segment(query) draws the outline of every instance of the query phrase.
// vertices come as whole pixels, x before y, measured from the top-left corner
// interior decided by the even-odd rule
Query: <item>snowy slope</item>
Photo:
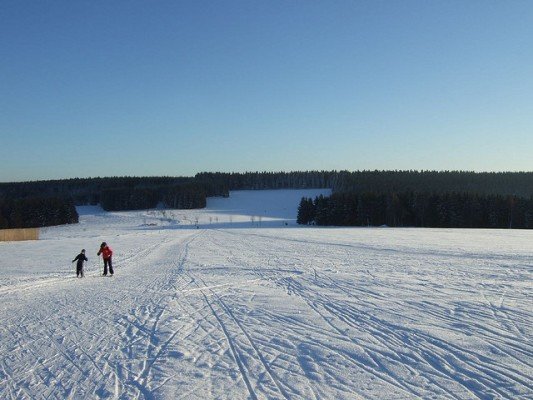
[[[0,243],[0,351],[0,399],[83,399],[87,398],[154,399],[533,399],[532,299],[533,231],[357,228],[349,229],[297,227],[294,222],[297,205],[302,195],[314,197],[317,191],[273,191],[269,192],[234,192],[229,199],[210,199],[206,210],[151,210],[134,212],[106,213],[95,207],[80,208],[81,224],[46,229],[38,242]],[[101,278],[101,261],[96,256],[99,243],[105,240],[114,248],[115,278]],[[76,279],[71,259],[84,247],[89,258],[85,279]]]

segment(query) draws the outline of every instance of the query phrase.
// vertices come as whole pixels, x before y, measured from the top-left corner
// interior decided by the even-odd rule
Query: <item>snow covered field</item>
[[[80,208],[80,224],[44,229],[41,241],[0,243],[0,399],[71,399],[106,398],[129,399],[533,399],[533,304],[532,299],[533,231],[358,228],[353,229],[296,227],[295,212],[302,195],[315,197],[318,191],[272,191],[268,192],[234,192],[229,199],[209,199],[207,210],[158,210],[106,213],[95,207]],[[102,240],[114,249],[115,277],[101,278],[102,262],[95,255]],[[72,260],[82,247],[87,249],[86,279],[76,279]]]

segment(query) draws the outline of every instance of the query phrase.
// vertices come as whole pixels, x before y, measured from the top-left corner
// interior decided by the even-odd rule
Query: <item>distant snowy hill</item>
[[[309,197],[314,198],[320,195],[329,196],[332,190],[326,189],[295,189],[293,190],[262,190],[236,191],[230,192],[230,198],[208,198],[207,205],[207,211],[226,215],[249,216],[263,217],[266,219],[286,220],[294,223],[296,219],[299,204],[302,197]]]
[[[80,223],[84,224],[93,219],[104,220],[116,226],[124,224],[129,225],[134,219],[145,227],[169,226],[175,228],[189,228],[197,225],[201,227],[250,227],[258,225],[265,227],[296,226],[296,220],[299,203],[302,197],[309,197],[314,198],[320,195],[331,195],[331,189],[284,189],[282,190],[266,190],[232,191],[229,198],[219,197],[212,197],[207,199],[207,207],[203,209],[187,210],[163,209],[106,213],[100,207],[90,206],[77,207],[78,213],[83,217]]]

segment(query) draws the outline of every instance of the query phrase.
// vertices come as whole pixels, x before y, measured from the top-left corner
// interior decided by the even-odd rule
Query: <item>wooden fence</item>
[[[39,240],[39,228],[24,228],[22,229],[0,229],[0,241],[13,241],[34,240]]]

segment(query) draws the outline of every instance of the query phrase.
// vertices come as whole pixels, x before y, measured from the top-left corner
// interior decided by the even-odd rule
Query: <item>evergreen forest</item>
[[[249,172],[239,173],[203,172],[191,177],[117,177],[72,179],[8,183],[0,183],[0,228],[35,227],[77,222],[75,206],[100,204],[105,211],[145,209],[159,207],[190,209],[206,207],[206,197],[229,196],[230,190],[245,190],[327,188],[332,190],[332,196],[313,199],[302,199],[298,211],[298,223],[305,224],[348,226],[414,226],[433,227],[532,228],[533,172],[409,171],[294,171],[290,172]]]
[[[297,220],[298,224],[309,224],[325,226],[380,226],[403,227],[475,228],[514,228],[529,229],[533,228],[533,197],[526,198],[510,195],[489,195],[469,193],[430,193],[407,191],[403,192],[390,192],[334,193],[328,197],[320,196],[314,199],[302,198],[298,209]]]
[[[73,202],[69,198],[61,197],[42,197],[40,196],[15,199],[0,199],[0,229],[19,228],[32,228],[77,223],[79,217]]]

